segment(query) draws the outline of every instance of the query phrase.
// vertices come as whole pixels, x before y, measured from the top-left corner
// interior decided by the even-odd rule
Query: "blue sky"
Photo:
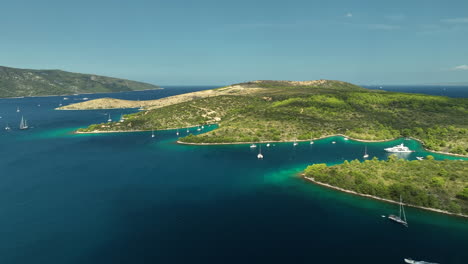
[[[361,84],[410,84],[452,82],[468,82],[468,1],[416,0],[371,1],[331,0],[327,1],[297,0],[282,1],[268,0],[202,0],[192,1],[183,0],[152,1],[138,0],[126,1],[94,0],[66,1],[2,0],[0,12],[0,65],[21,68],[58,69],[126,78],[160,84],[188,85],[209,84],[219,85],[259,79],[294,80],[335,79]]]

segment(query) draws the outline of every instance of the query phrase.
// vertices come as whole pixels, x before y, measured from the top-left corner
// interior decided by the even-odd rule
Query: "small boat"
[[[313,143],[314,145],[314,141],[310,141],[311,146]]]
[[[400,210],[399,211],[399,216],[393,215],[389,215],[388,218],[393,221],[400,224],[405,225],[403,226],[408,227],[408,224],[406,220],[406,217],[402,201],[402,198],[400,194],[400,199],[399,206]],[[403,214],[403,219],[401,218],[402,216]]]
[[[154,138],[155,137],[154,130],[152,130],[152,132],[151,137]]]
[[[387,217],[385,215],[381,215],[382,219],[383,218]]]
[[[396,153],[403,153],[414,152],[411,150],[402,143],[402,144],[389,148],[387,148],[383,149],[387,152]]]
[[[18,106],[16,112],[20,112],[20,108]]]
[[[344,137],[344,139],[345,141],[350,140],[346,137]]]
[[[39,104],[36,106],[40,107],[42,105]]]
[[[64,97],[63,100],[68,100],[69,98],[68,97]]]
[[[332,144],[336,144],[336,142],[334,141],[332,141]]]
[[[60,100],[59,107],[63,105],[61,101]]]
[[[186,133],[189,133],[189,129],[188,130],[187,128]]]
[[[111,122],[112,122],[112,120],[110,114],[108,116],[108,120],[106,121]]]
[[[410,258],[404,258],[405,263],[414,264],[439,264],[437,263],[422,261],[417,261]]]
[[[204,129],[204,126],[202,124],[201,129]]]
[[[176,135],[179,136],[179,132],[177,128],[177,130]]]
[[[261,153],[261,146],[260,146],[258,155],[257,156],[258,159],[263,159],[263,155]]]
[[[363,156],[363,158],[368,158],[369,156],[367,152],[367,146],[365,146],[365,152]]]
[[[268,143],[267,142],[266,147],[270,147],[270,143]]]
[[[22,116],[19,127],[19,129],[24,130],[28,129],[28,126],[26,120],[22,117],[24,116]]]
[[[83,98],[81,99],[83,100],[88,100],[90,98],[85,97]]]
[[[293,146],[297,146],[298,144],[299,143],[295,142],[294,141]]]
[[[423,160],[424,158],[425,157],[421,157],[419,156],[415,158],[418,160]]]
[[[6,131],[10,131],[11,129],[8,124],[7,124],[5,128]]]
[[[252,149],[257,147],[257,145],[255,144],[251,144],[250,147]]]

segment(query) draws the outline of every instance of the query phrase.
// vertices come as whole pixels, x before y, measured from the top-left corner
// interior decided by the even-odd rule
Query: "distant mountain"
[[[146,83],[133,81],[122,79],[89,74],[74,73],[58,70],[42,70],[20,69],[0,66],[0,98],[11,97],[61,95],[88,93],[117,92],[153,89],[158,89],[158,86]]]

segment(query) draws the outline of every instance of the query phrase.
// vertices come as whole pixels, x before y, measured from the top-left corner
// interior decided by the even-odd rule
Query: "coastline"
[[[136,90],[130,91],[107,92],[88,93],[70,94],[50,95],[46,95],[26,96],[6,97],[0,97],[0,99],[12,99],[31,98],[41,98],[54,97],[69,96],[88,95],[96,95],[101,94],[116,93],[135,92],[145,91],[156,90],[160,90],[165,88],[159,87],[159,88],[151,89]],[[53,110],[63,110],[61,109],[53,108],[55,109]],[[93,110],[97,110],[99,109],[95,109]]]
[[[237,142],[203,143],[197,143],[185,142],[179,140],[175,141],[179,144],[190,145],[199,145],[203,146],[216,145],[236,145],[247,144],[270,143],[279,143],[294,142],[289,140],[271,141],[244,142]],[[354,138],[341,134],[335,134],[333,135],[329,135],[317,138],[310,139],[304,140],[296,140],[296,142],[305,142],[319,140],[339,136],[355,141],[362,142],[374,143],[383,142],[387,142],[399,139],[399,138],[388,139],[380,140],[372,140],[358,139]],[[431,150],[426,148],[424,143],[422,140],[412,137],[408,137],[419,142],[422,146],[424,150],[429,152],[446,155],[458,157],[468,158],[468,155],[457,154],[440,151]],[[114,131],[103,131],[81,132],[75,131],[75,133],[80,134],[88,134],[111,133],[123,133],[138,132],[151,131],[149,130],[139,130],[123,131],[118,130]],[[166,129],[158,129],[153,131],[160,131],[180,129],[187,129],[185,128],[168,128]],[[212,124],[206,124],[209,125],[214,125]],[[197,126],[192,126],[192,128]]]
[[[354,191],[349,190],[339,187],[334,186],[329,184],[320,182],[315,180],[313,177],[308,177],[304,175],[306,174],[301,174],[302,177],[306,180],[325,187],[343,192],[359,196],[373,199],[389,203],[395,204],[399,204],[399,202],[371,195],[359,193]],[[468,215],[452,213],[444,210],[426,207],[414,205],[403,203],[403,205],[410,207],[421,209],[434,212],[455,216],[466,218],[468,219]]]

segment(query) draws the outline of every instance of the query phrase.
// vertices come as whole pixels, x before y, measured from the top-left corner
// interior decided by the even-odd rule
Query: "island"
[[[425,209],[468,216],[468,168],[466,161],[450,160],[437,161],[430,155],[423,160],[415,160],[411,161],[400,159],[395,155],[391,155],[387,160],[379,160],[375,158],[361,162],[359,160],[347,161],[340,165],[328,166],[324,164],[315,164],[307,167],[303,175],[306,179],[328,187],[381,200],[392,201],[398,201],[401,196],[405,204]]]
[[[96,75],[88,74],[75,73],[58,70],[42,70],[20,69],[0,66],[0,98],[15,97],[45,96],[78,94],[91,93],[105,93],[142,90],[160,89],[159,86],[146,83]]]
[[[179,143],[206,144],[289,141],[298,140],[307,140],[340,134],[357,140],[376,141],[389,140],[400,137],[411,137],[421,141],[426,149],[452,154],[467,155],[468,149],[468,99],[366,89],[346,82],[329,80],[318,80],[314,81],[255,81],[237,84],[210,90],[189,93],[156,100],[124,102],[135,107],[143,107],[144,111],[124,116],[123,122],[114,122],[91,125],[76,132],[81,133],[122,132],[171,129],[198,126],[206,124],[218,124],[218,129],[198,135],[189,135],[179,139]],[[58,109],[68,110],[93,109],[102,108],[103,101],[90,101],[66,106]],[[116,108],[124,106],[121,101],[113,106],[112,99],[103,99],[109,108]]]

